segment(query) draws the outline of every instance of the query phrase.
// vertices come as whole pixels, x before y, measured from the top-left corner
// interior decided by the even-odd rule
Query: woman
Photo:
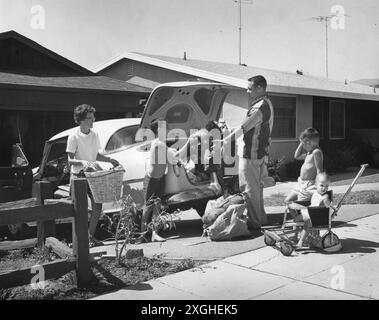
[[[76,107],[74,111],[74,120],[79,126],[78,130],[71,134],[68,139],[66,151],[68,154],[68,162],[71,167],[71,174],[70,181],[76,177],[85,177],[84,172],[91,168],[95,167],[95,162],[98,161],[109,162],[114,166],[118,166],[119,162],[116,160],[100,154],[100,141],[97,132],[92,130],[95,119],[95,108],[87,104],[83,104]],[[102,209],[102,203],[95,203],[93,196],[89,189],[87,187],[89,196],[91,200],[92,208],[92,212],[89,224],[89,231],[90,247],[102,245],[104,244],[97,240],[94,236],[101,213]],[[70,192],[72,185],[70,182]]]

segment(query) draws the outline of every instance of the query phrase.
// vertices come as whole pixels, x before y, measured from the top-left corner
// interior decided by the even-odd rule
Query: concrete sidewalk
[[[352,221],[349,223],[333,229],[342,241],[343,252],[331,254],[313,251],[295,252],[291,257],[286,257],[276,250],[270,247],[265,247],[204,265],[199,268],[192,269],[153,280],[100,296],[94,299],[106,300],[112,299],[152,300],[157,299],[169,300],[214,299],[236,299],[240,300],[257,299],[379,299],[379,251],[379,213],[372,216]]]

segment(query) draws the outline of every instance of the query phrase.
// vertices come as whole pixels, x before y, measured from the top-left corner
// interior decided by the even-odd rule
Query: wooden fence
[[[37,222],[37,238],[36,243],[40,246],[44,246],[46,239],[50,240],[50,244],[59,241],[53,238],[47,238],[55,235],[55,219],[72,218],[73,223],[72,232],[73,255],[67,258],[47,263],[41,265],[44,271],[44,280],[56,278],[72,270],[76,270],[76,283],[78,287],[85,287],[90,281],[92,275],[90,265],[90,261],[88,231],[88,210],[87,187],[86,178],[73,179],[73,184],[72,201],[56,199],[53,199],[53,193],[50,182],[36,182],[33,194],[34,198],[0,204],[0,225],[18,224],[30,222]],[[7,288],[31,283],[31,279],[35,276],[31,267],[13,271],[0,272],[0,288]],[[35,242],[28,240],[32,244]]]

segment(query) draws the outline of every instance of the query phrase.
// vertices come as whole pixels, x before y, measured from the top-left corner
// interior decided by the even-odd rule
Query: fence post
[[[85,287],[91,279],[91,273],[89,255],[88,219],[88,210],[87,187],[87,182],[85,178],[72,179],[73,187],[72,193],[75,215],[73,223],[73,232],[72,239],[74,256],[76,257],[76,282],[78,287]]]
[[[48,181],[37,181],[33,186],[33,196],[36,197],[36,203],[39,205],[43,205],[45,199],[53,199],[53,191],[51,183]],[[37,240],[38,238],[37,245],[42,248],[45,244],[45,239],[48,237],[54,237],[56,229],[55,228],[55,220],[51,220],[47,221],[37,221]]]

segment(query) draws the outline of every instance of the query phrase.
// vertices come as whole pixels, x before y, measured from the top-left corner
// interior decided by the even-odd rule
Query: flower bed
[[[0,300],[16,300],[33,299],[44,300],[59,299],[66,300],[87,299],[128,286],[159,277],[189,269],[197,266],[200,264],[189,259],[173,262],[165,261],[160,255],[152,258],[142,257],[131,259],[121,258],[119,265],[115,259],[103,258],[92,264],[92,269],[94,276],[89,286],[84,289],[77,288],[74,283],[74,272],[68,273],[58,279],[46,281],[44,289],[34,289],[29,285],[22,286],[6,289],[0,289]],[[25,267],[29,267],[36,264],[51,261],[57,258],[55,254],[46,249],[25,249],[21,250],[12,250],[0,256],[0,269],[1,271]]]

